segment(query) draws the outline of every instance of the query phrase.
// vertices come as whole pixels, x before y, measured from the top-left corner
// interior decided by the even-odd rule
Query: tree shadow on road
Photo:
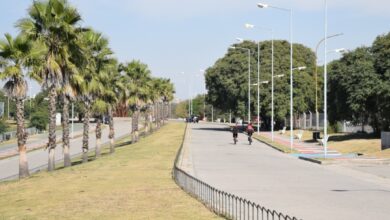
[[[230,131],[230,129],[228,128],[192,128],[192,130],[197,130],[212,131],[224,131],[222,132]]]
[[[374,189],[361,189],[353,190],[339,189],[330,190],[333,192],[381,192],[390,193],[390,190]]]

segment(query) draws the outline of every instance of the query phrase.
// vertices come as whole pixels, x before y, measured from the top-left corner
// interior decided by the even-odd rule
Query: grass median
[[[218,218],[200,203],[188,195],[175,184],[171,177],[171,171],[175,155],[180,146],[184,132],[185,123],[170,123],[163,128],[134,145],[120,144],[114,155],[106,156],[86,164],[64,169],[51,173],[42,172],[24,180],[0,184],[0,219],[144,219],[209,219]]]

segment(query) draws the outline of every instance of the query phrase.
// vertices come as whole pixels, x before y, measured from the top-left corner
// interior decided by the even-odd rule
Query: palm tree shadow
[[[192,128],[192,130],[196,130],[209,131],[224,131],[222,132],[230,131],[230,128]]]

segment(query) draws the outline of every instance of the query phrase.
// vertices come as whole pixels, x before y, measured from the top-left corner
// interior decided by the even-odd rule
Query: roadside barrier
[[[194,177],[181,169],[177,165],[182,151],[185,135],[184,136],[181,146],[176,156],[172,172],[172,177],[178,186],[179,186],[186,192],[201,202],[207,207],[217,214],[227,219],[242,220],[298,220],[297,218],[288,216],[274,210],[268,209],[262,206],[233,194],[222,191]]]

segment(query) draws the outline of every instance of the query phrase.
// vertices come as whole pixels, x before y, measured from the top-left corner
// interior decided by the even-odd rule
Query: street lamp
[[[259,135],[260,127],[260,82],[259,84],[260,78],[260,40],[258,43],[258,65],[257,82],[258,80],[257,87],[257,98],[258,96],[257,105],[257,132]],[[261,27],[258,27],[259,29],[263,29],[271,32],[272,51],[271,54],[271,64],[272,62],[271,73],[272,77],[273,77],[274,71],[274,44],[273,29]],[[253,29],[257,26],[248,23],[243,26],[248,29]],[[273,87],[273,79],[272,81],[272,89]],[[272,122],[273,120],[273,113],[272,115]],[[273,132],[273,127],[272,129],[272,134]],[[273,104],[273,100],[272,98],[272,102]],[[273,142],[273,137],[272,140]]]
[[[343,33],[337,33],[339,34],[335,34],[322,39],[317,43],[315,51],[316,58],[315,63],[315,100],[316,121],[316,130],[319,130],[319,122],[318,105],[318,76],[317,72],[318,68],[317,61],[318,63],[318,52],[319,46],[326,40],[324,39],[328,39],[336,37],[343,35]]]
[[[257,5],[258,7],[263,9],[266,8],[271,8],[279,10],[286,12],[289,12],[290,16],[290,134],[290,148],[292,151],[293,145],[293,44],[292,40],[293,32],[292,27],[293,13],[292,9],[283,8],[267,5],[269,4],[259,3]]]
[[[250,75],[251,71],[251,50],[247,48],[239,47],[235,46],[231,46],[230,49],[237,49],[246,50],[248,53],[248,123],[249,125],[251,114],[250,101],[251,81]],[[243,39],[237,38],[237,40],[241,40]]]

